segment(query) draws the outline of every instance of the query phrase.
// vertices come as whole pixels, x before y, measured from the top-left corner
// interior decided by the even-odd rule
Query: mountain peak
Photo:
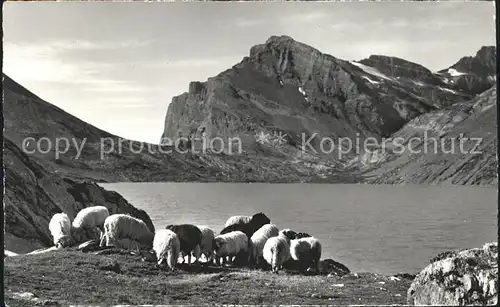
[[[285,35],[273,35],[267,39],[266,44],[278,43],[285,42],[296,42],[292,37]]]
[[[358,61],[361,63],[375,68],[387,75],[394,77],[401,77],[425,82],[433,84],[438,84],[439,80],[434,76],[430,70],[419,64],[412,62],[396,57],[392,56],[378,55],[370,55],[369,58]]]

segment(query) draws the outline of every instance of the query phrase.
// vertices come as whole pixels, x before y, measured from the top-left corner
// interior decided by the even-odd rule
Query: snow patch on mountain
[[[362,69],[364,72],[376,77],[387,80],[391,81],[395,81],[394,79],[387,76],[375,68],[353,61],[350,62],[350,63]]]
[[[447,72],[449,72],[447,73],[454,77],[464,75],[467,73],[460,72],[455,69],[451,68],[449,68]]]
[[[379,84],[382,82],[375,81],[366,76],[361,76],[372,84]]]

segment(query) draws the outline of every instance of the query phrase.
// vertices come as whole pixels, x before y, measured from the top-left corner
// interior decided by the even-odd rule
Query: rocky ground
[[[5,294],[7,306],[32,306],[36,304],[99,304],[103,305],[130,304],[274,304],[327,304],[350,305],[404,304],[406,300],[406,292],[411,283],[412,276],[391,277],[368,273],[350,273],[342,276],[334,275],[302,276],[292,271],[282,272],[277,275],[265,271],[226,267],[202,266],[189,268],[183,264],[176,272],[171,273],[156,267],[154,262],[144,261],[140,255],[133,255],[129,252],[114,250],[98,255],[76,251],[62,250],[40,254],[9,257],[5,258]]]

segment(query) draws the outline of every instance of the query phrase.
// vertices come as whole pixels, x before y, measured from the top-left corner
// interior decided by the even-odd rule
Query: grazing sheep
[[[224,226],[224,228],[232,225],[241,224],[246,224],[250,221],[252,217],[250,216],[231,216],[226,222]]]
[[[259,265],[262,255],[264,246],[268,239],[275,236],[279,236],[279,229],[276,225],[272,224],[265,224],[253,234],[249,241],[249,263],[254,263],[257,265]]]
[[[104,233],[104,222],[109,215],[109,210],[104,206],[92,206],[83,209],[79,211],[72,224],[72,235],[77,243],[95,239],[101,240]],[[95,228],[99,229],[99,233],[96,238]]]
[[[66,213],[58,213],[54,214],[49,223],[49,229],[52,236],[54,244],[57,248],[61,248],[70,246],[72,241],[71,236],[71,221]]]
[[[104,234],[101,239],[100,246],[109,246],[113,245],[117,246],[118,240],[124,239],[128,239],[133,241],[137,241],[141,248],[151,248],[152,246],[154,235],[143,221],[128,215],[122,214],[113,214],[106,218],[104,225]]]
[[[226,257],[231,257],[236,256],[242,253],[246,253],[248,250],[248,238],[243,232],[239,231],[236,231],[228,233],[219,235],[215,237],[213,244],[215,252],[215,256],[217,257],[219,264],[225,264]]]
[[[254,214],[251,218],[249,222],[244,224],[235,224],[224,228],[220,233],[221,234],[229,233],[235,231],[240,231],[246,234],[248,238],[252,238],[250,237],[260,228],[264,225],[270,223],[270,219],[264,214],[261,211],[260,213]]]
[[[202,232],[200,230],[197,226],[189,224],[182,224],[178,225],[169,225],[165,227],[178,235],[180,243],[180,250],[183,255],[188,255],[188,264],[191,264],[191,252],[193,252],[195,259],[195,263],[197,263],[201,253]]]
[[[104,232],[104,223],[106,219],[110,214],[108,209],[104,206],[91,206],[80,210],[73,221],[72,225],[74,228],[93,227],[97,227]]]
[[[280,269],[282,269],[283,265],[290,257],[290,238],[286,235],[290,230],[282,230],[278,236],[269,238],[266,242],[263,249],[263,256],[266,261],[271,265],[272,272],[277,274]]]
[[[205,256],[207,262],[211,262],[212,261],[214,248],[213,243],[215,236],[215,234],[213,230],[206,226],[198,226],[202,234],[201,246],[201,254]]]
[[[161,229],[156,232],[153,243],[153,250],[155,251],[157,259],[158,266],[164,261],[166,261],[167,265],[172,272],[175,268],[180,250],[180,241],[178,235],[174,232],[168,229]]]
[[[305,237],[303,238],[295,239],[290,241],[290,255],[293,260],[298,261],[299,269],[302,272],[304,272],[310,268],[314,268],[318,274],[320,271],[320,260],[322,251],[322,247],[320,242],[316,238],[312,237]]]

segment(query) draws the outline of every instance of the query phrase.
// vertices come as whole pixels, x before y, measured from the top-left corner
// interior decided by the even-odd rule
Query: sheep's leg
[[[104,247],[106,242],[107,242],[107,238],[106,234],[102,234],[104,235],[102,236],[100,242],[99,247]]]
[[[197,264],[198,264],[199,259],[201,256],[201,249],[199,245],[197,245],[193,251],[193,255],[195,259],[194,263]]]
[[[111,236],[108,234],[106,237],[106,246],[111,246],[115,244],[115,239]]]

